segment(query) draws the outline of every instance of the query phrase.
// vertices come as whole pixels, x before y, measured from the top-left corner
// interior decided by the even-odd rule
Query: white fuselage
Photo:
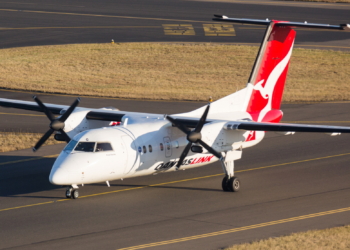
[[[138,114],[127,115],[122,125],[118,126],[101,127],[101,123],[108,126],[104,121],[86,121],[82,120],[78,122],[76,117],[85,117],[78,114],[71,120],[78,125],[70,131],[66,131],[71,134],[79,132],[79,126],[83,126],[83,132],[76,134],[71,141],[58,157],[52,168],[50,176],[50,182],[57,185],[87,184],[153,174],[156,173],[174,171],[175,165],[188,142],[185,134],[175,127],[161,115],[136,113]],[[254,140],[247,141],[249,131],[228,131],[223,129],[225,121],[206,124],[202,130],[202,140],[219,152],[226,152],[232,150],[238,150],[255,145],[263,139],[264,132],[258,132]],[[216,157],[204,150],[203,153],[189,153],[182,164],[181,169],[188,169],[205,165],[217,161]],[[112,150],[99,151],[97,146],[101,144],[110,143]],[[78,145],[92,144],[95,143],[94,150],[82,148]],[[90,129],[95,126],[101,128]]]

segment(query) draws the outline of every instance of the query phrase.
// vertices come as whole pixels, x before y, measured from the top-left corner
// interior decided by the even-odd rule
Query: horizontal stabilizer
[[[345,30],[349,31],[350,29],[350,24],[342,24],[338,25],[322,24],[315,23],[299,22],[279,21],[266,19],[266,20],[255,19],[237,18],[230,18],[226,16],[222,15],[213,15],[216,17],[211,20],[217,21],[230,22],[231,22],[247,24],[262,25],[269,25],[272,21],[276,23],[275,25],[278,26],[286,26],[294,28],[299,28],[297,27],[305,28],[309,28],[328,29]]]
[[[338,126],[315,125],[299,124],[272,123],[248,122],[229,122],[225,124],[224,128],[227,130],[236,130],[257,131],[261,131],[284,132],[309,132],[330,133],[350,133],[350,127]]]

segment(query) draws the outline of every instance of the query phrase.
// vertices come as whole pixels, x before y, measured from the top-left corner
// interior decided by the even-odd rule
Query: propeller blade
[[[61,129],[59,130],[61,134],[65,137],[65,141],[68,143],[69,143],[71,139],[70,138],[67,134],[63,129]]]
[[[38,97],[34,95],[33,97],[34,101],[36,101],[39,106],[46,115],[51,122],[55,119],[53,114],[51,112],[41,101]]]
[[[179,169],[183,162],[183,161],[187,155],[192,145],[192,142],[189,142],[182,153],[178,162],[176,166],[177,169]]]
[[[208,145],[203,141],[202,140],[198,140],[198,143],[202,145],[204,148],[208,150],[208,152],[209,152],[214,155],[219,159],[223,158],[222,157],[221,153],[218,152]]]
[[[166,119],[170,121],[172,123],[183,132],[186,134],[189,134],[187,133],[191,132],[191,130],[182,124],[178,122],[178,121],[173,118],[169,116],[166,116]]]
[[[41,138],[36,144],[33,148],[33,150],[34,152],[38,150],[45,142],[51,135],[54,131],[53,129],[49,129]]]
[[[68,109],[58,120],[62,122],[65,122],[66,120],[69,116],[74,110],[79,103],[80,102],[80,98],[78,97]]]
[[[194,131],[194,132],[198,132],[197,133],[201,131],[205,123],[207,116],[207,115],[209,111],[210,105],[209,103],[203,114]]]

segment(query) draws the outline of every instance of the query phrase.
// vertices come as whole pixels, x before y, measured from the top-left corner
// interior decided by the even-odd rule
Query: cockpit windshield
[[[112,151],[113,149],[110,143],[104,142],[97,142],[96,148],[95,152],[108,151]]]
[[[80,142],[73,140],[71,140],[66,146],[64,149],[64,151],[69,152],[73,151],[88,152],[98,152],[109,151],[113,151],[113,149],[110,142]]]
[[[66,146],[64,149],[64,151],[72,151],[78,142],[74,140],[71,140]]]
[[[92,152],[94,152],[95,144],[97,143],[93,142],[79,142],[75,148],[75,151]]]

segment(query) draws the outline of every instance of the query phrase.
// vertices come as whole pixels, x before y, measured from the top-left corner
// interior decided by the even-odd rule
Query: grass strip
[[[19,150],[33,147],[38,140],[42,137],[42,134],[28,133],[21,133],[5,132],[1,132],[0,135],[0,142],[1,140],[0,148],[0,152],[5,152]],[[55,144],[62,143],[62,142],[57,141],[52,137],[50,137],[45,143],[44,145],[51,145]]]
[[[60,93],[64,94],[135,99],[206,101],[211,96],[218,99],[245,87],[248,78],[259,47],[212,44],[169,44],[147,43],[122,43],[120,44],[80,44],[2,49],[0,55],[0,88],[15,89],[29,91],[40,91],[46,93]],[[294,49],[285,91],[284,101],[288,102],[333,101],[350,100],[350,80],[348,69],[350,62],[350,52],[303,49]]]
[[[320,230],[311,230],[306,232],[294,233],[288,236],[279,237],[256,241],[254,242],[237,245],[224,249],[226,250],[251,250],[255,249],[264,250],[280,250],[284,249],[293,250],[305,249],[312,250],[330,250],[328,249],[337,250],[350,249],[350,225],[346,226]]]

